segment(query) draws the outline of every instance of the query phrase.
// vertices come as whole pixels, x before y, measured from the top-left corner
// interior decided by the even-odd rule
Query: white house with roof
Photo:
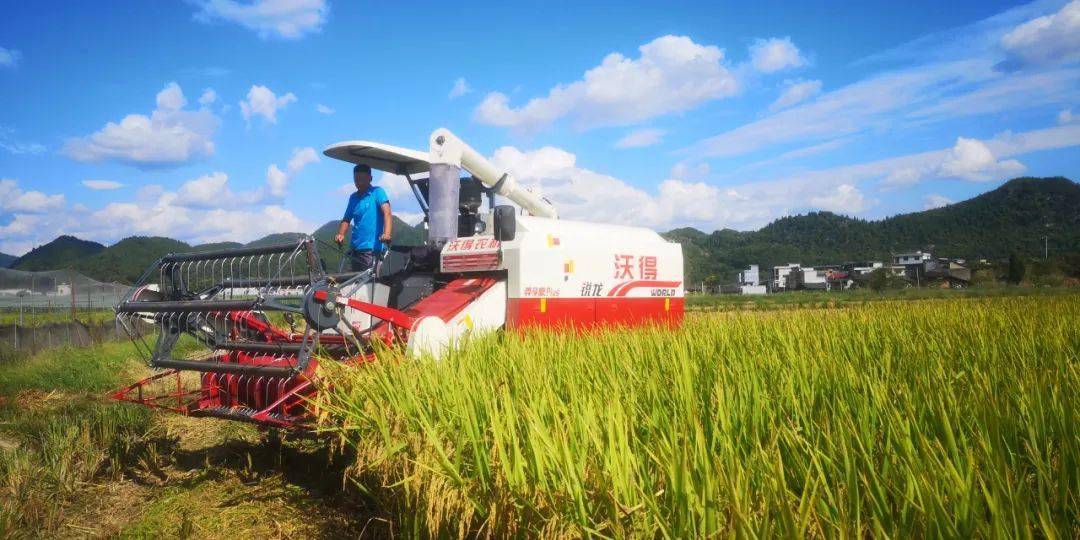
[[[897,253],[893,255],[893,264],[906,266],[911,265],[920,265],[927,261],[932,259],[931,253],[922,251],[915,251],[913,252]]]

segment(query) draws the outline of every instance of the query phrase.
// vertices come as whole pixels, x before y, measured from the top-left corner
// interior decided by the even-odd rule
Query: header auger
[[[412,356],[440,357],[454,342],[500,329],[535,326],[584,328],[607,324],[679,323],[683,312],[683,264],[681,248],[648,229],[559,220],[554,206],[517,182],[447,130],[433,131],[427,153],[362,140],[337,143],[323,150],[329,157],[406,177],[424,214],[428,237],[425,246],[393,247],[381,272],[330,272],[320,255],[318,242],[309,235],[288,243],[203,252],[170,254],[155,262],[115,308],[118,324],[129,334],[152,368],[165,370],[113,394],[118,399],[192,415],[246,420],[272,427],[304,428],[312,416],[309,406],[319,361],[358,364],[374,359],[375,342],[406,349]],[[495,205],[499,196],[516,205]]]

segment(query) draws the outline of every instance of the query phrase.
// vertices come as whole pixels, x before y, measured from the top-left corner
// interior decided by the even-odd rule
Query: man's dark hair
[[[362,172],[371,175],[371,167],[367,165],[363,164],[356,164],[353,169],[354,174],[358,172]]]

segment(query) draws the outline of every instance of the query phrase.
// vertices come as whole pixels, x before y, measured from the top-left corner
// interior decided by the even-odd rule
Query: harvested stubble
[[[358,450],[354,478],[414,533],[422,535],[636,536],[694,537],[736,534],[740,536],[1075,537],[1080,533],[1080,443],[1076,405],[1080,392],[1080,295],[1049,298],[1012,298],[880,303],[846,309],[716,314],[690,318],[680,330],[620,330],[587,335],[539,332],[477,340],[440,362],[406,360],[388,351],[370,367],[327,371],[334,388],[323,396],[324,425]]]

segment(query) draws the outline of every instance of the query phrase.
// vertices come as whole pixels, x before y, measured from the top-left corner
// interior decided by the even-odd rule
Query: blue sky
[[[194,242],[253,239],[271,232],[307,230],[341,215],[350,167],[320,155],[323,147],[342,139],[370,139],[424,150],[429,132],[445,125],[554,202],[564,217],[644,226],[755,229],[778,217],[820,209],[871,219],[938,206],[986,191],[1017,175],[1080,177],[1080,0],[1017,4],[1001,2],[699,3],[628,5],[624,3],[368,3],[314,0],[195,0],[171,2],[5,2],[0,37],[0,251],[18,255],[63,233],[109,243],[131,235],[163,235]],[[400,177],[378,179],[389,191],[396,211],[415,221],[418,210]]]

